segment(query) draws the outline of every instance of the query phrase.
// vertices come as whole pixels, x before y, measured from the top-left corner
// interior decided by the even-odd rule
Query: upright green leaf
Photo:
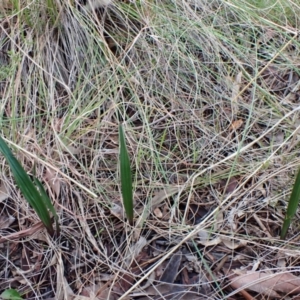
[[[51,201],[47,195],[39,181],[35,177],[33,182],[23,168],[19,162],[15,157],[3,139],[0,136],[0,150],[6,159],[10,167],[16,183],[25,198],[35,211],[45,226],[50,235],[54,234],[51,218],[48,208],[53,212],[57,222],[58,222],[56,213]],[[39,186],[39,191],[34,184],[34,182]]]
[[[299,169],[292,191],[289,201],[287,210],[283,224],[280,237],[281,239],[285,239],[288,230],[292,220],[297,210],[300,199],[300,169]]]
[[[123,203],[128,220],[131,225],[133,224],[133,219],[134,215],[133,210],[133,197],[132,180],[132,176],[129,157],[126,145],[125,136],[124,134],[122,125],[120,123],[119,128],[119,136],[120,158],[119,156],[120,164],[121,186],[122,197],[123,199]]]

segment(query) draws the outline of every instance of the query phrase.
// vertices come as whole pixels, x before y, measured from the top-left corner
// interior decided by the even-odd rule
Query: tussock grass
[[[285,259],[285,247],[291,254],[286,264],[287,270],[296,264],[298,222],[294,220],[287,236],[291,243],[283,243],[279,238],[295,173],[299,166],[298,132],[299,128],[299,38],[297,34],[300,12],[295,1],[135,1],[131,3],[116,0],[107,8],[88,13],[75,3],[60,0],[44,1],[23,1],[17,6],[0,7],[0,91],[1,99],[0,110],[1,134],[18,147],[18,159],[27,173],[38,160],[37,178],[45,178],[46,167],[51,169],[51,179],[60,190],[58,196],[50,184],[47,191],[54,200],[54,206],[62,222],[59,242],[50,240],[34,226],[39,221],[12,181],[7,167],[3,167],[1,182],[9,196],[0,203],[1,212],[17,218],[9,228],[0,228],[4,237],[23,232],[16,242],[16,247],[0,257],[0,263],[6,265],[7,271],[0,281],[1,288],[17,288],[21,295],[40,299],[67,298],[66,292],[91,296],[91,289],[113,280],[111,292],[123,300],[129,293],[140,291],[141,285],[157,267],[158,272],[179,248],[198,262],[196,270],[208,287],[207,296],[218,299],[235,295],[226,284],[227,274],[225,270],[253,266],[255,261],[262,261],[259,269],[278,269],[277,257]],[[137,221],[134,228],[127,231],[122,205],[119,176],[119,119],[126,123],[126,143],[131,165],[135,217]],[[134,249],[145,238],[147,247],[146,263],[132,280],[133,261],[139,260]],[[22,281],[13,275],[15,266],[26,271],[26,265],[16,253],[36,253],[27,257],[30,264],[39,267],[22,275]],[[125,291],[118,290],[124,276],[129,283]],[[226,238],[233,244],[244,243],[236,248],[229,248]],[[208,242],[218,239],[219,243],[208,247]],[[223,271],[224,282],[215,269]],[[242,267],[234,258],[242,258]]]

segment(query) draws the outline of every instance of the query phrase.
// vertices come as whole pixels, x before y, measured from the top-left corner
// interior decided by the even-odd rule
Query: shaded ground
[[[289,194],[299,162],[299,41],[297,34],[300,12],[296,3],[286,1],[273,3],[222,1],[149,1],[117,2],[105,9],[87,12],[80,6],[54,0],[46,5],[44,1],[22,2],[19,8],[8,3],[0,4],[0,53],[1,133],[30,175],[35,164],[60,217],[61,236],[51,239],[41,225],[35,213],[26,203],[13,181],[6,162],[1,157],[0,230],[0,292],[8,288],[15,288],[27,299],[264,299],[277,298],[294,299],[299,292],[299,278],[298,221],[293,222],[287,241],[279,241],[279,235]],[[132,228],[126,223],[121,202],[118,165],[118,125],[121,121],[124,125],[134,175],[135,223]]]

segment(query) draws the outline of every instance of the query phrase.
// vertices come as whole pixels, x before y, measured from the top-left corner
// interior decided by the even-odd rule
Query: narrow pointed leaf
[[[10,149],[6,144],[4,140],[0,136],[0,150],[6,159],[9,165],[17,185],[20,189],[22,193],[25,198],[35,211],[47,229],[50,235],[53,235],[54,232],[50,215],[46,204],[40,192],[39,192],[34,184],[17,159],[14,156]],[[50,205],[53,207],[51,202],[49,198]]]
[[[288,204],[288,206],[287,210],[283,224],[281,231],[280,237],[281,239],[285,239],[288,230],[292,220],[297,210],[299,204],[300,198],[300,169],[299,169],[292,191]]]
[[[129,157],[126,145],[125,136],[124,134],[122,125],[119,125],[119,135],[120,155],[119,159],[120,161],[120,165],[121,185],[121,189],[123,201],[123,203],[125,210],[126,214],[130,224],[133,224],[133,201],[132,180],[132,176]]]

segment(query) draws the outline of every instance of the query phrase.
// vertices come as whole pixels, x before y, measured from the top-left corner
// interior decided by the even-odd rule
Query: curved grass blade
[[[120,154],[119,158],[120,162],[121,186],[122,197],[123,199],[123,203],[128,220],[131,225],[133,224],[133,219],[134,215],[133,210],[133,201],[132,180],[132,176],[129,157],[126,145],[125,136],[124,134],[122,125],[120,123],[119,128],[119,140]]]
[[[48,209],[51,205],[51,212],[55,211],[50,199],[49,198],[46,193],[43,189],[38,190],[32,181],[19,162],[14,156],[10,149],[6,144],[4,140],[0,136],[0,150],[6,159],[10,167],[16,183],[25,198],[35,211],[46,228],[49,234],[53,236],[54,232],[52,222]],[[33,179],[36,184],[38,182],[36,178]],[[56,212],[53,216],[57,217]],[[47,200],[44,199],[46,194]],[[43,190],[45,193],[43,195]]]
[[[285,239],[288,230],[292,220],[297,210],[299,204],[300,198],[300,169],[299,169],[292,191],[288,204],[287,212],[286,213],[282,227],[280,237],[281,239]]]

